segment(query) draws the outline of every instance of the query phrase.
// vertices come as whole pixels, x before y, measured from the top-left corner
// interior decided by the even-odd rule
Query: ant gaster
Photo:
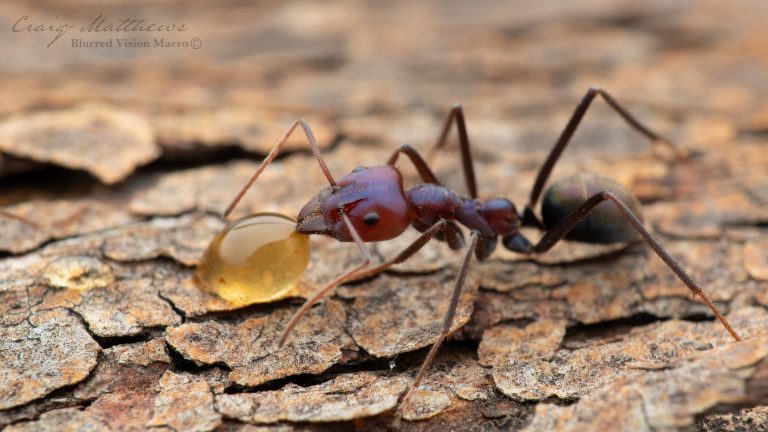
[[[592,243],[612,243],[630,241],[641,237],[693,293],[702,299],[735,340],[741,339],[699,286],[642,224],[637,198],[621,185],[601,177],[583,174],[568,178],[550,187],[542,201],[542,219],[533,212],[553,168],[593,100],[599,95],[633,128],[656,144],[672,144],[641,123],[604,90],[591,87],[582,99],[537,175],[528,201],[521,215],[513,203],[503,197],[483,201],[477,200],[477,189],[470,148],[462,107],[455,104],[446,120],[435,148],[443,147],[451,127],[455,123],[458,133],[464,175],[469,195],[465,197],[441,184],[420,154],[408,145],[403,145],[394,152],[385,165],[357,168],[338,181],[334,179],[323,160],[311,129],[304,119],[296,120],[277,143],[224,213],[226,217],[269,163],[274,159],[292,132],[299,126],[304,130],[312,151],[329,184],[318,192],[299,212],[296,227],[301,233],[329,235],[342,242],[355,242],[363,259],[359,265],[334,279],[308,300],[293,316],[282,333],[279,343],[283,343],[299,320],[310,308],[342,283],[372,276],[408,259],[433,238],[444,241],[455,251],[465,246],[463,235],[457,224],[463,225],[471,231],[465,255],[460,265],[439,335],[400,405],[405,405],[425,374],[443,340],[449,335],[459,298],[474,254],[481,261],[495,250],[499,237],[506,249],[525,254],[542,254],[563,239]],[[365,243],[392,239],[402,234],[410,225],[422,233],[415,241],[394,257],[374,267],[369,267],[372,260]],[[395,165],[401,152],[411,160],[423,182],[406,191],[401,173]],[[536,227],[545,233],[534,245],[519,232],[522,225]],[[599,205],[608,201],[611,205]]]

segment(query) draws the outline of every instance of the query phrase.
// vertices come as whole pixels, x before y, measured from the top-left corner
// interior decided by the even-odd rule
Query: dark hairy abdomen
[[[550,230],[553,226],[571,212],[575,210],[589,198],[597,193],[608,190],[617,195],[632,211],[642,221],[638,199],[628,189],[612,180],[592,174],[583,173],[554,182],[547,190],[543,198],[541,212],[546,231]],[[585,219],[574,227],[564,238],[579,242],[608,244],[622,242],[636,239],[638,235],[634,229],[624,218],[612,202],[606,201],[597,206]]]

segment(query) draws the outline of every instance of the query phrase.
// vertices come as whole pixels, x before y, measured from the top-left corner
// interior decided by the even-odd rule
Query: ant
[[[502,197],[479,201],[468,135],[462,106],[454,105],[445,121],[434,150],[443,147],[453,124],[457,129],[464,176],[469,196],[464,196],[442,185],[417,150],[405,143],[395,150],[385,165],[355,168],[350,174],[335,181],[323,159],[311,128],[304,119],[297,119],[279,140],[222,215],[226,218],[265,168],[272,162],[295,129],[301,126],[319,166],[328,182],[299,212],[295,228],[301,233],[329,235],[341,242],[354,242],[359,249],[363,262],[333,280],[305,302],[287,324],[279,340],[281,346],[305,313],[340,284],[372,276],[408,259],[432,239],[446,242],[452,250],[458,250],[466,246],[438,338],[429,351],[401,404],[405,406],[427,371],[444,339],[449,335],[458,302],[473,256],[480,260],[490,257],[500,238],[504,247],[515,252],[531,255],[542,254],[564,239],[582,242],[607,244],[637,240],[640,236],[691,291],[694,296],[699,296],[737,342],[741,339],[695,281],[642,224],[637,198],[624,187],[608,179],[592,175],[580,174],[556,183],[544,194],[540,220],[533,211],[554,166],[571,139],[592,101],[599,96],[634,129],[655,143],[671,143],[645,126],[604,90],[592,86],[584,95],[538,173],[527,204],[520,215],[512,202]],[[422,233],[413,243],[389,260],[369,268],[373,257],[364,243],[389,240],[400,236],[410,225]],[[415,167],[423,182],[406,191],[401,173],[395,165],[401,153],[406,155]],[[535,246],[520,233],[520,227],[536,227],[544,233]],[[458,224],[463,225],[471,231],[467,245]]]

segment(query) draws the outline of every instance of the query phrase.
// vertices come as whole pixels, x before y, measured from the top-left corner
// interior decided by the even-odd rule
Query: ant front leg
[[[344,210],[340,209],[340,213],[354,240],[363,258],[363,262],[357,266],[341,275],[329,283],[305,302],[302,306],[292,317],[280,336],[279,345],[283,345],[285,341],[298,322],[308,310],[329,294],[338,286],[346,282],[363,279],[381,273],[392,266],[403,262],[415,254],[430,240],[439,234],[447,226],[448,221],[442,219],[423,233],[411,244],[393,258],[371,269],[366,269],[372,260],[370,253]]]
[[[524,210],[522,223],[526,226],[535,226],[541,228],[542,224],[535,215],[533,210],[556,163],[573,136],[574,133],[592,102],[597,96],[601,96],[609,106],[615,110],[629,125],[639,133],[651,140],[652,144],[665,144],[669,146],[678,154],[679,150],[669,141],[643,124],[631,114],[606,91],[597,87],[591,87],[586,93],[574,111],[570,119],[538,173],[530,195],[529,201]]]
[[[640,220],[632,211],[617,195],[610,191],[604,191],[594,195],[588,199],[578,208],[563,218],[548,231],[532,249],[532,253],[539,254],[546,252],[562,239],[598,205],[606,200],[612,202],[620,212],[624,219],[632,225],[654,251],[692,292],[694,296],[699,296],[736,341],[742,340],[737,334],[725,318],[714,305],[710,299],[693,279],[682,267],[663,247],[658,241],[645,227]]]
[[[283,345],[290,333],[295,327],[303,316],[316,304],[330,293],[335,288],[343,283],[355,278],[356,273],[366,268],[372,260],[371,254],[343,208],[339,208],[339,212],[353,239],[359,250],[363,260],[360,264],[339,276],[320,290],[305,302],[300,309],[295,312],[282,332],[278,342],[279,347]]]
[[[261,163],[253,175],[228,206],[222,215],[223,220],[228,217],[245,194],[259,176],[266,168],[277,156],[283,146],[294,131],[297,126],[301,126],[307,138],[310,147],[322,171],[332,188],[336,189],[337,186],[335,181],[323,159],[311,128],[304,118],[300,118],[292,123],[292,124],[278,141]]]

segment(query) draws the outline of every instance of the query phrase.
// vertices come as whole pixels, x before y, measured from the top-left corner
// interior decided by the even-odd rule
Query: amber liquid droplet
[[[207,249],[196,271],[195,280],[200,289],[214,294],[238,306],[275,301],[293,295],[308,264],[309,252],[308,236],[297,231],[295,221],[279,214],[266,213],[248,216],[232,222],[214,237]]]

